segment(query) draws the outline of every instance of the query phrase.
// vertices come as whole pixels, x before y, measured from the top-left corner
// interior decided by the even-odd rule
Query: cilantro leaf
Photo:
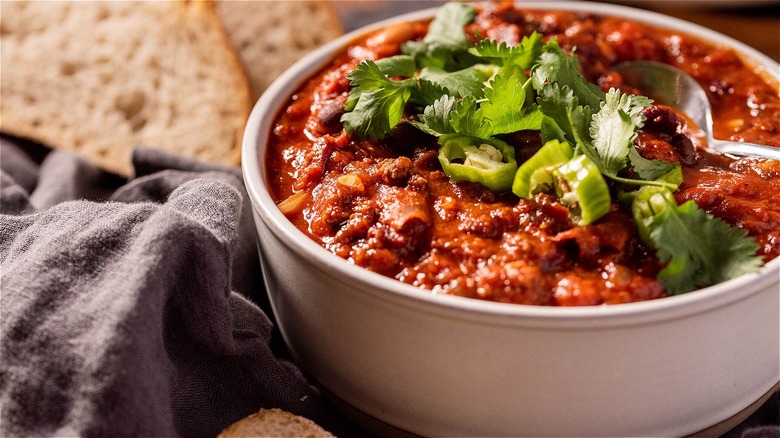
[[[425,79],[418,79],[417,86],[411,89],[412,93],[410,97],[410,103],[414,104],[418,109],[422,109],[429,105],[433,104],[440,97],[452,95],[450,91],[439,85]]]
[[[678,294],[731,279],[744,274],[757,271],[762,263],[761,259],[756,253],[758,246],[745,230],[735,227],[701,210],[694,201],[688,201],[681,205],[677,205],[671,191],[665,188],[653,187],[643,187],[635,198],[631,209],[640,228],[640,234],[646,242],[656,249],[659,260],[666,265],[657,277],[671,294]]]
[[[499,72],[484,90],[485,99],[478,101],[471,95],[459,101],[456,96],[442,96],[425,108],[423,114],[419,114],[419,122],[409,122],[422,131],[435,136],[454,133],[463,134],[484,138],[524,130],[540,130],[544,115],[535,104],[526,105],[526,88],[519,77],[505,74]]]
[[[542,35],[534,31],[530,36],[524,36],[521,41],[517,46],[510,46],[505,42],[499,42],[495,40],[484,39],[474,46],[469,49],[469,53],[485,59],[494,64],[501,66],[515,66],[523,70],[531,68],[533,63],[542,51]]]
[[[454,58],[453,49],[439,44],[432,44],[419,41],[408,41],[401,46],[402,53],[413,58],[417,66],[421,68],[428,67],[443,69],[455,64]]]
[[[652,102],[646,98],[621,93],[613,87],[605,96],[605,100],[600,109],[593,117],[589,130],[593,141],[593,145],[599,154],[604,170],[611,175],[616,175],[626,167],[630,148],[636,136],[636,130],[644,123],[644,117],[641,113],[644,108]]]
[[[420,41],[409,41],[402,46],[402,52],[406,55],[413,57],[418,68],[432,67],[452,71],[468,67],[478,63],[480,59],[470,54],[465,47],[452,47],[437,43],[427,43]]]
[[[434,19],[429,26],[428,32],[422,41],[429,43],[438,43],[455,47],[467,45],[468,41],[463,27],[475,19],[476,11],[472,6],[463,3],[455,2],[450,2],[443,5],[436,13]]]
[[[656,159],[649,159],[642,157],[632,145],[628,153],[629,160],[634,170],[642,180],[654,181],[652,180],[665,181],[673,185],[675,189],[682,181],[682,171],[679,163],[673,162],[668,162]]]
[[[346,104],[346,110],[351,111],[355,106],[363,93],[385,88],[391,88],[408,87],[410,82],[394,81],[388,78],[374,61],[366,60],[357,65],[355,69],[347,77],[350,81],[351,87],[348,100]]]
[[[592,107],[579,105],[579,100],[568,86],[561,86],[555,82],[544,86],[538,90],[538,104],[545,116],[551,121],[559,127],[556,131],[547,127],[547,132],[556,132],[563,135],[563,140],[576,145],[576,154],[584,154],[604,173],[603,165],[597,151],[591,143],[589,128],[593,115]]]
[[[593,118],[594,112],[590,106],[582,106],[580,105],[570,110],[569,115],[569,122],[572,127],[572,132],[575,140],[576,150],[577,153],[586,155],[596,166],[603,175],[607,176],[612,176],[604,168],[602,160],[592,142],[589,132],[589,123]]]
[[[537,63],[532,70],[533,86],[537,92],[547,84],[557,84],[561,87],[567,86],[578,99],[581,105],[588,106],[594,111],[600,108],[600,104],[604,97],[604,93],[595,85],[586,81],[581,73],[578,59],[573,55],[566,55],[554,39],[546,43]]]
[[[413,57],[408,55],[397,55],[391,57],[379,59],[374,62],[384,76],[394,77],[395,76],[401,76],[410,77],[415,75],[417,70],[416,64]]]
[[[566,134],[553,119],[546,115],[542,110],[537,111],[542,115],[540,127],[541,133],[542,144],[544,144],[551,140],[557,140],[562,143],[567,141]]]
[[[448,95],[443,95],[425,108],[424,113],[418,116],[420,121],[409,121],[413,125],[424,132],[437,137],[446,134],[452,134],[456,131],[450,123],[453,112],[458,108],[458,102],[456,98]]]
[[[558,126],[559,130],[564,136],[564,140],[572,144],[576,144],[576,142],[570,117],[570,113],[580,104],[570,87],[562,87],[556,83],[552,83],[536,89],[538,97],[537,101],[543,113],[553,122]]]
[[[348,76],[353,87],[346,105],[347,112],[342,115],[341,119],[347,132],[361,138],[369,137],[376,140],[381,138],[398,123],[403,115],[406,104],[411,94],[410,87],[414,83],[409,81],[394,81],[387,78],[373,61],[364,61],[352,72]]]
[[[524,112],[524,107],[526,100],[526,93],[520,78],[515,75],[509,75],[497,74],[484,90],[484,94],[487,99],[481,106],[483,116],[490,120],[493,135],[511,133],[519,130],[518,125]]]
[[[516,51],[512,58],[513,64],[523,69],[530,69],[534,62],[542,52],[542,34],[534,32],[529,36],[524,36],[517,47],[522,49],[520,51]]]
[[[434,68],[424,68],[420,71],[419,78],[426,80],[448,90],[448,94],[459,96],[472,96],[478,98],[482,97],[484,93],[483,88],[483,83],[487,78],[483,70],[474,66],[452,72],[448,72],[442,69]]]
[[[379,89],[362,93],[353,110],[342,115],[341,119],[347,132],[361,138],[369,137],[375,140],[383,138],[393,127],[399,123],[410,94],[409,88],[405,87],[393,87],[395,88]]]
[[[468,53],[469,42],[463,27],[473,21],[477,11],[471,6],[463,3],[451,2],[442,6],[437,12],[429,27],[428,32],[422,41],[409,41],[402,46],[402,53],[414,57],[418,68],[430,67],[444,69],[449,71],[462,69],[478,62],[478,58]]]
[[[456,103],[455,109],[451,114],[450,122],[456,133],[468,135],[475,137],[488,138],[492,135],[492,131],[489,120],[485,118],[475,99],[471,96],[467,96]]]
[[[445,95],[436,100],[433,104],[426,107],[423,114],[419,115],[420,122],[410,121],[411,124],[424,132],[438,137],[447,134],[458,134],[488,139],[492,133],[490,123],[484,116],[475,99],[470,96],[460,99]]]
[[[515,47],[508,45],[505,41],[500,42],[496,40],[486,39],[482,39],[474,46],[468,49],[470,53],[483,58],[495,64],[502,66],[506,64],[507,60],[511,60],[516,49]]]
[[[636,152],[633,143],[637,131],[643,123],[642,109],[651,102],[642,96],[621,95],[612,89],[605,97],[605,101],[599,112],[594,115],[590,106],[579,105],[579,100],[574,91],[567,86],[554,83],[544,85],[538,92],[537,100],[545,118],[541,126],[543,140],[556,139],[574,144],[578,154],[585,154],[599,169],[604,175],[617,182],[630,185],[654,185],[675,189],[681,181],[681,172],[678,164],[645,159]],[[627,165],[629,156],[640,179],[625,178],[618,175]]]
[[[653,104],[653,100],[647,97],[639,95],[628,94],[626,95],[621,95],[621,102],[625,102],[624,103],[621,109],[627,113],[638,130],[641,129],[644,125],[646,117],[643,113],[645,109]]]
[[[514,126],[516,131],[535,130],[541,130],[544,117],[545,117],[543,113],[536,104],[531,104],[525,111],[523,117],[516,121]]]

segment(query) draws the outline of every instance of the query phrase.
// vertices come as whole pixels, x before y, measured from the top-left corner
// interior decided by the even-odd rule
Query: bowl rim
[[[245,128],[242,144],[242,172],[246,188],[256,214],[276,237],[299,256],[307,259],[327,275],[348,277],[376,298],[410,306],[433,313],[443,313],[483,321],[487,315],[497,324],[546,325],[552,321],[559,327],[604,327],[629,323],[637,324],[683,317],[693,314],[710,311],[748,297],[780,282],[780,257],[767,263],[757,272],[684,294],[634,303],[573,307],[560,307],[502,303],[437,293],[404,283],[350,263],[327,250],[295,227],[281,212],[273,201],[266,185],[266,173],[264,169],[265,147],[259,144],[269,136],[274,118],[295,90],[330,61],[335,54],[360,37],[393,23],[430,18],[438,8],[428,8],[385,19],[350,32],[309,53],[282,73],[261,96],[254,106]],[[582,1],[516,1],[517,7],[524,9],[577,11],[606,15],[616,15],[659,27],[683,32],[704,40],[732,48],[752,65],[776,80],[780,80],[780,64],[753,48],[711,29],[677,18],[628,6]]]

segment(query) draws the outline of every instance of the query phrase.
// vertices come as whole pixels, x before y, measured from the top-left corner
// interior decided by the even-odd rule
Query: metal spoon
[[[626,83],[638,89],[645,95],[660,103],[679,109],[687,115],[706,135],[708,149],[714,152],[739,157],[753,157],[780,160],[780,148],[744,142],[715,139],[712,133],[713,121],[710,103],[704,90],[691,76],[676,68],[662,63],[647,61],[631,61],[617,65],[614,70],[620,73]]]

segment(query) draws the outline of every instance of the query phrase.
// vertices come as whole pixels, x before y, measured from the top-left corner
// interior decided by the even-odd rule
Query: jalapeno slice
[[[669,189],[662,187],[646,186],[641,188],[634,194],[631,206],[632,214],[636,222],[638,231],[641,239],[648,244],[652,242],[650,237],[651,225],[655,217],[671,206],[676,206],[677,203],[672,193]]]
[[[450,134],[439,137],[440,146],[438,157],[444,171],[454,182],[467,181],[478,183],[496,192],[502,192],[510,189],[517,167],[514,148],[503,141],[494,138],[486,139],[456,134]]]
[[[586,155],[579,155],[555,169],[553,173],[556,194],[560,201],[569,208],[572,220],[579,225],[587,225],[597,220],[609,211],[611,204],[611,196],[607,185],[597,166]]]
[[[543,145],[536,153],[523,163],[519,167],[515,175],[512,186],[512,192],[516,195],[525,199],[529,199],[539,192],[550,192],[553,188],[553,182],[552,173],[555,168],[570,160],[573,156],[574,151],[571,145],[565,142],[561,142],[557,140],[550,140]]]

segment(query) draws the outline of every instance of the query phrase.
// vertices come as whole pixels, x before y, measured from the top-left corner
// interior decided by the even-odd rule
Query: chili
[[[593,192],[572,190],[572,173],[558,167],[557,176],[567,182],[575,202],[563,202],[540,188],[553,178],[553,169],[571,157],[534,164],[544,143],[538,130],[502,135],[502,140],[514,149],[514,158],[501,153],[503,165],[514,159],[519,164],[523,182],[509,181],[514,190],[492,190],[480,184],[493,177],[474,176],[476,166],[469,166],[461,182],[449,178],[441,169],[457,155],[446,152],[441,162],[438,140],[402,122],[384,139],[357,140],[345,134],[339,119],[350,91],[347,75],[364,59],[379,59],[400,54],[401,41],[381,37],[383,30],[356,41],[298,89],[275,120],[265,165],[272,193],[278,203],[305,190],[287,216],[298,228],[338,256],[394,279],[435,292],[495,301],[541,305],[587,305],[631,302],[665,297],[668,293],[656,277],[662,268],[653,249],[642,241],[631,211],[613,201],[598,220],[590,221],[590,206],[584,209],[581,225],[570,219],[571,209],[589,202]],[[586,79],[604,90],[624,87],[620,75],[610,68],[621,62],[636,59],[658,60],[685,70],[705,87],[714,109],[714,136],[780,147],[780,99],[777,81],[764,75],[730,49],[678,32],[619,18],[578,12],[527,10],[510,2],[486,3],[465,28],[466,35],[516,44],[535,31],[546,41],[555,38],[563,51],[576,54]],[[634,142],[637,153],[646,158],[679,163],[682,181],[673,196],[679,205],[692,200],[705,211],[748,232],[759,244],[758,253],[767,261],[780,255],[780,162],[709,155],[697,130],[667,107],[650,106],[647,121]],[[428,30],[428,21],[402,23],[404,39],[422,41]],[[486,167],[501,167],[497,160],[489,159]],[[416,114],[403,114],[403,120],[415,119]]]

